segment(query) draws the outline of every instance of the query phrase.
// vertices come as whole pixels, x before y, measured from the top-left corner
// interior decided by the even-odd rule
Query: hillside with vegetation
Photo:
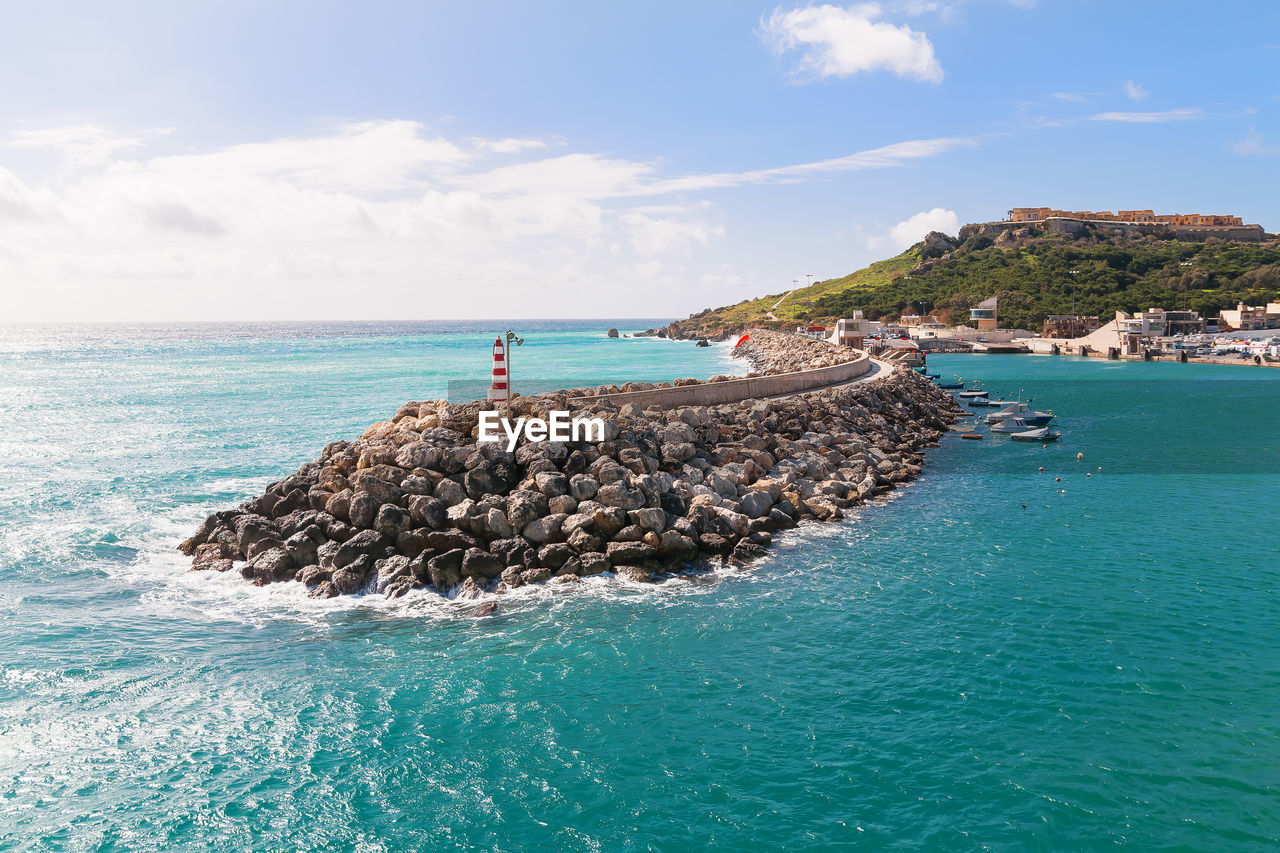
[[[1110,318],[1116,310],[1132,312],[1150,307],[1189,308],[1210,317],[1241,302],[1259,304],[1280,299],[1280,240],[1246,243],[1216,241],[1187,242],[1159,234],[1118,234],[1092,226],[1079,236],[1052,234],[1030,227],[982,234],[979,226],[965,226],[963,241],[935,232],[905,252],[841,278],[823,281],[792,292],[778,305],[780,294],[701,313],[668,329],[675,336],[720,336],[753,325],[790,327],[802,322],[827,323],[861,309],[869,319],[893,320],[905,313],[933,314],[955,326],[967,320],[968,309],[990,296],[999,297],[1000,326],[1038,331],[1049,314],[1084,314]]]

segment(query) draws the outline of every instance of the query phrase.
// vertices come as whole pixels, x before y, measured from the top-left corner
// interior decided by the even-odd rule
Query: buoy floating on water
[[[1083,454],[1084,453],[1080,452],[1076,455],[1078,460],[1082,460],[1083,458]]]
[[[495,402],[509,402],[509,390],[504,347],[501,339],[496,337],[493,348],[493,361],[491,385],[487,395],[487,400]]]

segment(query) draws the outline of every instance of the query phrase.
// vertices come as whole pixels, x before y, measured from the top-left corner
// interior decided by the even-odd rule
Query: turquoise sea
[[[207,512],[234,504],[409,400],[444,396],[446,380],[485,378],[493,335],[512,324],[527,342],[514,353],[514,375],[553,381],[655,379],[733,371],[725,350],[651,339],[606,340],[608,325],[637,329],[657,322],[28,327],[0,327],[0,850],[1015,850],[1029,849],[1274,850],[1280,843],[1280,509],[1280,370],[1008,356],[934,356],[930,365],[1055,410],[1065,437],[1050,447],[948,438],[930,455],[924,478],[841,524],[797,530],[751,569],[645,587],[604,583],[504,598],[498,616],[475,620],[431,599],[310,601],[296,583],[256,589],[236,577],[189,574],[174,547]]]

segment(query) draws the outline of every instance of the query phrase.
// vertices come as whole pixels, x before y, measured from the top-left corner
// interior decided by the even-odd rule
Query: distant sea
[[[929,366],[1056,411],[1064,439],[1050,446],[944,438],[920,480],[838,524],[800,529],[752,568],[646,586],[601,582],[503,597],[498,616],[475,620],[424,592],[395,602],[367,599],[309,600],[297,583],[255,588],[235,576],[189,573],[174,547],[207,512],[231,506],[408,401],[443,397],[448,380],[485,378],[493,336],[511,327],[527,341],[513,353],[515,379],[594,383],[740,372],[724,348],[653,339],[606,339],[604,329],[639,330],[658,321],[0,327],[0,850],[554,850],[1101,849],[1274,850],[1280,843],[1280,490],[1280,371],[1243,367],[1108,362],[1033,356],[931,356]]]

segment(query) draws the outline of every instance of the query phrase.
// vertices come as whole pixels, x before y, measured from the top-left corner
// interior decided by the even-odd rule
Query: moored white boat
[[[1020,419],[1031,426],[1042,426],[1048,424],[1054,417],[1052,413],[1040,412],[1031,408],[1028,404],[1018,401],[999,411],[987,416],[988,423],[994,423],[1014,419]]]
[[[1020,418],[1012,418],[991,423],[989,428],[994,433],[1012,433],[1028,431],[1033,428],[1033,425],[1029,424]]]
[[[1058,440],[1061,436],[1061,432],[1051,432],[1046,426],[1036,429],[1011,434],[1012,440],[1028,442],[1048,442]]]

